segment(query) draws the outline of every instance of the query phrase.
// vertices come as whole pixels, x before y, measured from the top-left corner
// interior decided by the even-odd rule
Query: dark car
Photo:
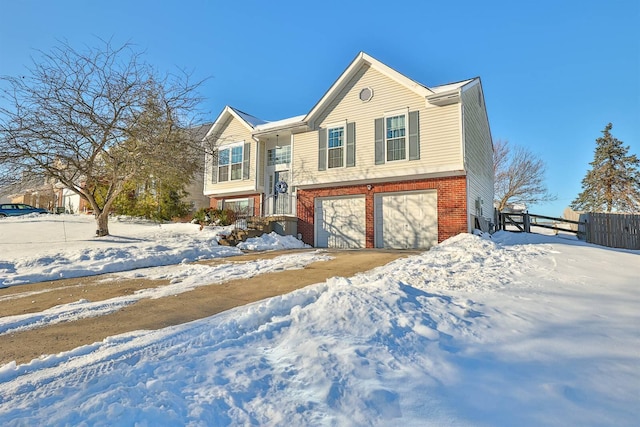
[[[26,204],[16,203],[10,203],[6,204],[0,204],[0,218],[10,216],[16,216],[29,214],[33,213],[44,214],[50,213],[45,209],[41,208],[37,208]]]

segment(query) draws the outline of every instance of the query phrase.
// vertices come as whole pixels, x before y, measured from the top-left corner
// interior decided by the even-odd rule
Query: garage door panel
[[[316,241],[316,247],[347,248],[361,248],[365,246],[365,206],[364,197],[344,197],[342,198],[333,198],[317,199],[315,207]]]
[[[403,249],[412,248],[429,248],[437,243],[437,193],[433,190],[423,192],[415,192],[384,194],[378,195],[375,202],[376,247]]]

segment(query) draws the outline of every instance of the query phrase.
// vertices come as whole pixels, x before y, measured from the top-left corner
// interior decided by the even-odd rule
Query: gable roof
[[[226,106],[218,117],[206,137],[215,132],[216,128],[222,125],[230,113],[239,120],[255,135],[270,133],[282,129],[288,129],[312,127],[314,119],[331,103],[333,99],[349,82],[359,71],[363,65],[367,65],[422,97],[431,104],[438,105],[446,105],[459,100],[460,90],[464,91],[466,86],[479,83],[479,77],[432,87],[428,87],[409,78],[367,54],[360,51],[356,57],[322,97],[307,114],[270,122],[263,120],[232,107]]]
[[[213,124],[203,138],[204,139],[214,134],[226,121],[230,117],[237,119],[242,124],[252,133],[256,126],[267,123],[267,122],[249,114],[230,106],[225,106],[221,113],[218,116]]]
[[[407,77],[372,57],[364,52],[360,52],[346,69],[333,84],[325,94],[305,117],[304,121],[311,123],[314,119],[348,83],[351,79],[360,69],[363,65],[367,65],[421,96],[426,97],[434,93],[431,89]]]
[[[244,112],[233,107],[229,107],[232,112],[233,112],[240,118],[248,124],[253,128],[257,127],[256,126],[268,123],[267,121],[263,120]]]
[[[430,87],[430,89],[434,93],[438,94],[439,93],[447,92],[457,90],[478,79],[478,77],[469,79],[458,82],[456,82]]]

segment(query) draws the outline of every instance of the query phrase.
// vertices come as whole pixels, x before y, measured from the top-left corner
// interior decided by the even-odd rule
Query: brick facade
[[[314,200],[318,197],[326,197],[356,195],[365,195],[366,235],[366,248],[375,248],[374,197],[376,193],[400,192],[437,189],[438,232],[438,243],[450,237],[468,231],[467,212],[466,176],[458,176],[421,180],[416,180],[388,183],[377,183],[369,190],[366,185],[346,186],[318,189],[298,189],[297,196],[298,232],[302,235],[302,239],[306,244],[314,245]]]
[[[240,196],[228,197],[220,197],[218,198],[214,197],[210,197],[209,204],[211,208],[218,208],[218,202],[223,200],[229,202],[240,199],[253,199],[253,216],[263,216],[261,211],[262,207],[262,197],[260,193],[256,193],[254,194],[244,195]]]

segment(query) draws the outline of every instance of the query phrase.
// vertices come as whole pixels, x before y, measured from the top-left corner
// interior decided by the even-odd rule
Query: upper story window
[[[346,120],[333,125],[319,128],[318,133],[318,170],[322,171],[331,168],[352,167],[356,167],[356,129],[355,122],[347,122]]]
[[[405,135],[406,137],[405,115],[395,115],[397,116],[386,117],[385,121],[386,133],[385,143],[386,149],[386,161],[404,160],[406,157],[406,142]]]
[[[223,149],[218,151],[218,164],[217,173],[218,181],[221,182],[228,181],[229,179],[230,150],[231,149]]]
[[[420,138],[419,111],[410,111],[407,109],[399,111],[392,112],[374,120],[375,160],[375,164],[379,165],[389,162],[404,160],[420,160]]]
[[[238,180],[242,179],[242,174],[243,152],[243,146],[242,145],[231,148],[231,180]]]
[[[291,148],[290,144],[285,146],[277,147],[275,149],[271,149],[267,151],[267,165],[272,166],[282,164],[287,164],[291,162]]]
[[[328,153],[328,168],[334,168],[343,167],[344,163],[344,125],[339,127],[329,128],[327,133],[328,139],[327,147]]]
[[[247,174],[248,162],[248,156],[247,147],[242,143],[219,149],[217,155],[217,166],[214,162],[214,167],[212,179],[213,182],[224,182],[244,179],[248,178]]]

